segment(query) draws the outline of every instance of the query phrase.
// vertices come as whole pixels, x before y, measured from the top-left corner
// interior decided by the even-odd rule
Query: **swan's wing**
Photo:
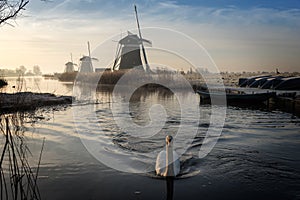
[[[158,155],[156,160],[156,164],[155,169],[157,174],[159,175],[163,175],[165,173],[166,165],[166,151],[161,151]]]
[[[179,174],[180,170],[180,163],[178,154],[174,151],[173,150],[173,154],[174,164],[173,162],[174,170],[174,175],[177,176]]]

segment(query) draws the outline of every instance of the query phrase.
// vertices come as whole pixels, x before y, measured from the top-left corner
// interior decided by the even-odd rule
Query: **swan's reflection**
[[[173,196],[174,184],[174,177],[166,177],[167,194],[167,200],[173,200]]]

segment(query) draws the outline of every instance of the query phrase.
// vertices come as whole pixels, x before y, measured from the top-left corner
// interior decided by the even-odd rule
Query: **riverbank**
[[[4,87],[4,86],[8,85],[7,81],[3,79],[0,79],[0,88]]]
[[[1,113],[6,112],[19,111],[30,110],[34,110],[40,107],[58,105],[64,105],[71,104],[72,102],[72,97],[70,96],[57,96],[53,94],[49,93],[41,93],[23,92],[20,92],[11,94],[7,93],[0,93],[0,111]]]

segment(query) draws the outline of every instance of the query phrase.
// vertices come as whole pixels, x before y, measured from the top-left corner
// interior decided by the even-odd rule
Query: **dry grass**
[[[168,72],[164,73],[147,73],[141,70],[132,69],[132,70],[105,71],[102,73],[79,73],[76,79],[76,82],[85,83],[98,84],[98,87],[101,87],[101,85],[113,85],[119,84],[122,77],[122,85],[126,86],[127,85],[136,85],[136,84],[140,85],[144,83],[148,87],[160,87],[160,85],[167,86],[170,84],[176,88],[187,88],[187,82],[192,85],[196,83],[196,84],[200,82],[201,76],[199,75],[189,75],[186,77],[176,73],[172,73]]]
[[[63,73],[57,78],[61,81],[68,82],[73,82],[76,78],[78,72],[71,72],[67,73]]]

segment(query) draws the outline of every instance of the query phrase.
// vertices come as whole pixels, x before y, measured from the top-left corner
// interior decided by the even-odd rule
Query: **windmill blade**
[[[127,34],[130,35],[136,35],[132,33],[133,32],[127,31]]]
[[[145,49],[142,41],[141,44],[143,55],[145,61],[146,67],[146,71],[150,71],[150,69],[147,58]],[[134,7],[135,13],[137,25],[140,39],[143,41],[142,35],[141,33],[139,21],[137,12],[137,8],[135,4]]]
[[[81,61],[82,61],[86,59],[86,56],[84,56],[79,59]]]
[[[149,40],[145,39],[141,39],[142,42],[146,45],[152,47],[152,42]]]
[[[87,42],[88,46],[88,54],[90,58],[91,56],[90,45],[89,41]]]
[[[95,58],[90,58],[95,61],[99,61],[99,59]]]

